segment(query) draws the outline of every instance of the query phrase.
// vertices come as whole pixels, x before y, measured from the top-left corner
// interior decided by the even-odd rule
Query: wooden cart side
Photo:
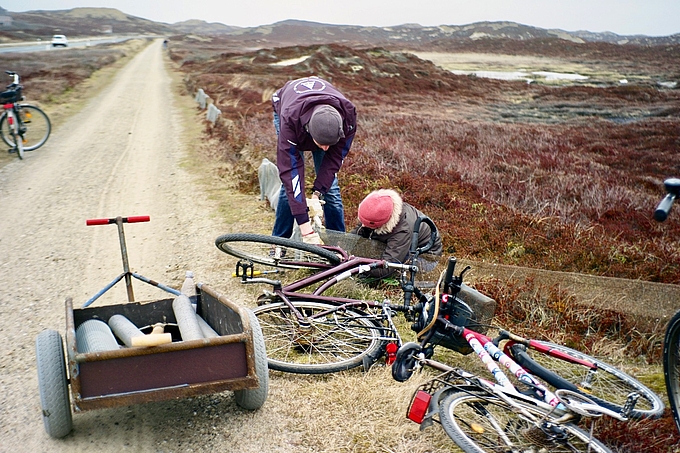
[[[200,282],[197,286],[197,292],[199,295],[199,310],[201,310],[201,315],[211,327],[217,331],[220,335],[224,335],[234,330],[243,332],[247,339],[246,346],[248,377],[257,378],[255,363],[256,362],[253,338],[253,332],[249,317],[246,312],[246,308],[235,303],[222,294],[216,291],[208,285]],[[238,319],[238,322],[226,322],[230,317],[216,314],[213,308],[217,306],[223,307],[238,315],[233,319]],[[213,303],[212,301],[218,302],[218,304]]]
[[[75,411],[112,407],[192,396],[228,390],[233,391],[259,387],[252,328],[247,311],[206,285],[200,285],[197,289],[197,311],[220,336],[190,341],[177,341],[163,345],[145,348],[124,348],[107,351],[82,353],[77,350],[76,327],[89,319],[100,319],[105,322],[114,314],[122,314],[138,325],[148,325],[157,322],[176,323],[172,308],[172,298],[144,303],[137,302],[74,310],[71,297],[66,300],[66,342],[71,390],[71,405]],[[172,337],[178,337],[176,327]]]

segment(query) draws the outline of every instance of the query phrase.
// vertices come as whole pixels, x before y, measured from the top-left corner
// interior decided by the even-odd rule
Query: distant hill
[[[251,42],[266,46],[337,43],[348,45],[393,45],[406,44],[414,46],[446,41],[474,41],[494,39],[525,40],[549,38],[557,38],[578,43],[589,42],[601,42],[623,44],[659,45],[680,43],[680,34],[664,37],[624,36],[609,32],[597,33],[586,31],[569,31],[534,27],[506,21],[496,22],[481,22],[465,25],[422,26],[418,24],[404,24],[391,27],[376,27],[349,25],[337,25],[295,20],[287,20],[268,25],[243,28],[217,23],[210,23],[200,20],[189,20],[172,24],[156,22],[129,15],[112,8],[76,8],[72,10],[13,12],[0,9],[0,14],[10,16],[13,20],[12,24],[0,28],[0,40],[5,41],[44,39],[56,33],[72,36],[93,36],[105,33],[127,33],[173,35],[182,34],[205,35],[218,35],[238,41]]]
[[[192,19],[170,25],[175,33],[198,34],[205,34],[209,35],[214,34],[226,34],[239,31],[243,28],[239,27],[231,26],[220,23],[209,23],[205,21]]]
[[[10,16],[13,20],[12,25],[0,27],[0,37],[3,41],[22,40],[48,39],[54,34],[64,34],[70,37],[85,36],[95,36],[108,33],[138,33],[169,34],[174,32],[169,25],[152,21],[129,15],[112,8],[76,8],[71,10],[41,11],[41,10],[18,13],[7,11],[2,14]]]

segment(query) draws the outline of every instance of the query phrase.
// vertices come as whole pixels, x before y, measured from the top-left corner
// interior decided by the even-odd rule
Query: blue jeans
[[[322,197],[325,202],[323,205],[324,217],[324,222],[327,229],[336,231],[345,232],[344,209],[337,177],[336,177],[327,193]],[[290,238],[293,233],[294,220],[283,185],[282,184],[280,191],[278,203],[276,210],[276,216],[272,236],[283,237]],[[323,150],[316,148],[312,153],[315,170],[317,174],[325,154]],[[274,125],[278,136],[280,129],[280,119],[274,111]]]

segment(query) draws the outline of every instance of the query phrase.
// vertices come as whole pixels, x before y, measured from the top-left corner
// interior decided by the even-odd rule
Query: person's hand
[[[317,232],[312,232],[312,233],[305,235],[302,236],[302,239],[303,243],[315,245],[324,245],[323,241],[322,240]]]
[[[309,217],[312,218],[316,216],[322,218],[323,216],[322,201],[315,197],[307,198],[306,201],[309,211]]]

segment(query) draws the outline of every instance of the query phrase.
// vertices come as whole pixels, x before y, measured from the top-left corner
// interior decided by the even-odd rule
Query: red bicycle
[[[7,86],[5,91],[0,92],[0,102],[5,110],[0,117],[0,136],[6,145],[10,146],[9,152],[16,152],[19,159],[24,159],[24,151],[32,151],[42,146],[48,140],[51,130],[51,123],[46,113],[36,106],[19,102],[24,99],[23,92],[23,87],[20,83],[19,73],[10,71],[4,71],[12,78],[12,82]]]

